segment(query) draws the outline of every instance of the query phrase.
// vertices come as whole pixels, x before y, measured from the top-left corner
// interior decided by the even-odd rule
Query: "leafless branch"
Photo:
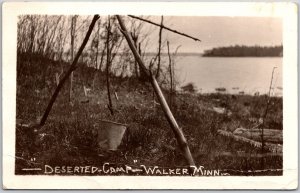
[[[181,32],[179,32],[163,25],[158,24],[146,19],[141,18],[136,16],[130,15],[128,15],[129,17],[143,21],[159,27],[161,27],[167,30],[180,35],[187,37],[194,40],[195,41],[200,41],[201,43],[201,40],[197,38],[191,36]]]

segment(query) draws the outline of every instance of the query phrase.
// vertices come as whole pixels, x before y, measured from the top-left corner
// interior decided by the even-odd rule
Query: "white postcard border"
[[[2,26],[3,34],[2,38],[3,42],[2,52],[3,58],[3,81],[2,83],[3,95],[3,182],[4,188],[15,189],[295,189],[298,185],[298,128],[297,61],[298,46],[297,43],[297,8],[296,4],[290,3],[248,3],[224,2],[202,3],[189,2],[185,3],[181,2],[155,2],[151,3],[139,2],[87,2],[83,3],[75,2],[52,3],[38,2],[25,3],[17,2],[11,3],[4,3],[2,9],[3,16]],[[267,17],[283,17],[283,43],[284,47],[283,68],[283,101],[284,106],[283,111],[284,115],[283,122],[284,127],[283,134],[284,139],[283,148],[283,176],[243,177],[242,176],[224,177],[152,177],[122,176],[21,176],[14,175],[15,135],[16,97],[16,64],[17,16],[21,14],[84,14],[91,15],[96,13],[101,15],[114,14],[156,15],[215,16],[244,16]]]

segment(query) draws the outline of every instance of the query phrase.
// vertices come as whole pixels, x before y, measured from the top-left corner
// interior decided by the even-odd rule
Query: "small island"
[[[209,50],[205,50],[203,56],[206,57],[282,57],[283,55],[283,47],[282,45],[278,46],[254,46],[234,45],[236,46],[222,47],[214,48]]]

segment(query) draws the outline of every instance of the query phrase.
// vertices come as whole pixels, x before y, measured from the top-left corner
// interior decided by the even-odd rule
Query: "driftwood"
[[[252,140],[242,136],[236,135],[230,132],[222,130],[218,130],[218,133],[221,135],[225,136],[230,137],[237,141],[240,141],[251,144],[252,145],[255,147],[260,148],[262,148],[262,143],[257,141]],[[270,150],[271,152],[282,153],[282,145],[277,144],[265,143],[264,146],[265,144],[264,148]]]
[[[232,152],[225,151],[223,152],[213,152],[208,154],[207,152],[199,152],[195,154],[195,157],[206,156],[207,158],[207,156],[211,158],[222,157],[231,157],[235,158],[238,157],[255,158],[273,157],[283,156],[282,152],[271,152],[262,154],[260,153],[252,153],[240,151]]]
[[[224,152],[215,154],[216,156],[233,157],[245,157],[250,158],[248,157],[254,158],[271,157],[279,156],[283,156],[282,152],[274,152],[261,154],[261,153],[254,154],[254,153],[238,152],[233,153],[229,152]]]
[[[262,129],[253,129],[237,128],[233,133],[233,134],[242,136],[247,138],[252,139],[256,141],[261,141]],[[283,138],[282,131],[280,130],[268,129],[264,129],[264,140],[265,142],[276,143],[282,144],[283,142]]]
[[[179,144],[179,146],[184,154],[185,158],[190,166],[195,166],[195,163],[191,153],[185,137],[181,129],[178,125],[168,105],[158,84],[155,78],[152,74],[151,71],[148,71],[143,62],[135,46],[134,45],[133,41],[129,35],[122,19],[121,16],[118,15],[116,16],[120,25],[121,29],[120,29],[126,40],[134,56],[140,67],[145,73],[148,76],[153,87],[160,104],[167,119]]]
[[[117,93],[118,92],[114,92],[114,95],[117,101],[119,100]]]
[[[215,152],[214,157],[245,157],[250,158],[248,157],[255,158],[270,157],[281,156],[283,155],[282,152],[275,152],[260,154],[262,153],[256,153],[258,154],[254,153],[240,152],[233,152],[235,153],[229,152],[218,152],[220,153],[216,153]]]

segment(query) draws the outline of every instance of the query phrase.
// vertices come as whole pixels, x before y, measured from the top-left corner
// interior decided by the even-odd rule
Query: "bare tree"
[[[76,28],[76,21],[78,16],[76,15],[71,17],[71,28],[70,32],[71,38],[71,46],[70,50],[71,54],[71,61],[73,61],[74,57],[74,41],[76,34],[75,35],[76,31],[75,32]],[[71,72],[70,79],[70,83],[69,98],[69,102],[73,101],[72,100],[73,84],[73,76],[74,76],[73,72]]]
[[[118,62],[114,63],[114,67],[112,70],[116,73],[121,74],[121,76],[126,76],[128,75],[137,77],[141,80],[144,80],[145,76],[137,63],[135,58],[133,56],[130,49],[127,45],[123,43],[124,36],[121,36],[120,39],[119,43],[122,43],[119,49],[122,54],[118,54]],[[144,58],[147,47],[147,41],[149,41],[149,35],[153,32],[153,28],[144,28],[144,22],[134,19],[130,19],[126,21],[128,26],[129,26],[130,30],[130,35],[133,40],[136,47],[142,58]],[[118,25],[114,24],[114,28],[116,29],[116,32],[119,32]],[[121,35],[120,33],[117,34]]]
[[[37,18],[35,16],[31,15],[26,15],[24,16],[19,16],[18,27],[18,39],[17,44],[18,52],[23,53],[33,53],[34,51],[34,44],[35,38],[37,31],[37,21],[36,23]]]
[[[55,102],[58,95],[64,84],[71,74],[77,67],[77,63],[79,58],[83,51],[88,41],[96,22],[97,21],[99,17],[98,15],[94,15],[93,19],[90,25],[86,35],[70,67],[64,76],[60,81],[51,98],[48,104],[40,122],[39,127],[42,127],[45,123],[51,110],[54,103]]]
[[[33,53],[34,51],[34,47],[35,37],[37,32],[36,30],[37,26],[35,25],[37,25],[35,16],[30,16],[30,21],[31,19],[30,24],[31,22],[30,33],[30,41],[29,48],[29,52]]]
[[[59,27],[58,30],[57,38],[55,42],[55,48],[54,46],[56,54],[57,55],[56,58],[58,61],[62,62],[63,58],[64,51],[64,47],[67,36],[67,32],[66,34],[64,30],[65,28],[65,17],[63,17]]]
[[[95,87],[95,83],[98,69],[98,59],[99,53],[100,37],[100,32],[101,24],[101,20],[99,19],[98,21],[97,30],[91,45],[91,51],[92,51],[91,55],[95,55],[95,57],[91,56],[92,59],[91,60],[94,66],[95,70],[95,72],[93,78],[92,87],[94,91]]]
[[[101,21],[99,18],[98,23],[96,35],[92,43],[93,46],[96,47],[95,59],[94,64],[94,65],[97,70],[98,57],[99,53],[99,49],[100,35]]]
[[[55,49],[54,51],[55,43],[58,40],[56,39],[58,36],[57,31],[58,31],[57,29],[59,25],[61,20],[62,20],[62,16],[54,16],[49,18],[50,21],[48,25],[50,25],[49,31],[46,36],[46,41],[44,49],[44,57],[52,59],[54,59]]]
[[[142,24],[141,22],[137,24],[138,23],[134,20],[132,20],[131,27],[131,32],[130,34],[133,40],[135,46],[138,51],[141,52],[141,48],[140,44],[141,44],[139,37],[141,34]],[[134,73],[136,77],[137,77],[141,76],[139,74],[139,69],[136,59],[134,62]]]
[[[178,51],[178,50],[181,46],[182,45],[177,46],[177,47],[174,53],[171,55],[169,48],[169,41],[167,41],[168,56],[169,60],[169,66],[168,68],[170,80],[169,82],[170,84],[169,99],[169,103],[172,108],[175,99],[174,97],[176,89],[176,85],[175,68],[175,61],[176,55]]]

